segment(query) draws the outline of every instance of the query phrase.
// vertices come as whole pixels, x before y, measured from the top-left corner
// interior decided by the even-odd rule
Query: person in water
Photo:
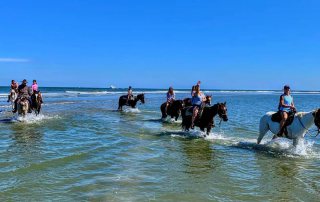
[[[13,96],[13,94],[18,92],[18,83],[14,80],[11,81],[10,95],[9,93],[7,102],[9,102],[11,97]]]
[[[284,91],[284,92],[280,97],[279,105],[278,108],[281,114],[282,119],[281,120],[280,125],[280,129],[278,134],[276,135],[279,137],[281,137],[283,132],[283,128],[288,118],[290,112],[295,112],[296,110],[293,100],[293,98],[291,95],[291,90],[289,85],[285,85],[283,89]],[[275,135],[274,138],[276,137]]]
[[[193,108],[192,121],[191,127],[193,130],[194,126],[194,122],[197,117],[199,110],[201,110],[202,106],[202,104],[206,101],[206,97],[204,95],[200,90],[200,85],[196,85],[195,88],[195,92],[192,98],[192,104]]]
[[[175,95],[174,91],[172,87],[170,87],[167,93],[167,99],[166,106],[165,110],[167,114],[167,112],[168,106],[173,103],[173,102],[175,99]]]
[[[26,97],[29,102],[29,107],[30,105],[28,112],[31,113],[31,108],[32,104],[31,100],[32,90],[31,88],[27,86],[27,81],[25,78],[22,82],[22,84],[18,86],[18,95],[17,99],[16,99],[14,104],[14,108],[12,112],[15,113],[17,112],[17,103],[22,99],[20,98]]]

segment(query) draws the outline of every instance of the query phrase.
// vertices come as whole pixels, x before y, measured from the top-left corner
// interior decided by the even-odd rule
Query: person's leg
[[[167,102],[166,104],[165,111],[166,115],[167,114],[168,106],[169,106],[169,102]]]
[[[288,118],[288,113],[286,112],[281,112],[281,116],[282,118],[280,122],[280,125],[278,134],[273,137],[273,139],[277,137],[281,137],[283,134],[284,130],[284,126]]]

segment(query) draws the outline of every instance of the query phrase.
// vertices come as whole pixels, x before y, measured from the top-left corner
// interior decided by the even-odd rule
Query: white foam
[[[123,111],[123,112],[128,113],[140,113],[141,111],[137,108],[125,108]]]
[[[54,116],[50,116],[41,114],[37,115],[33,114],[27,114],[27,115],[23,117],[24,116],[16,116],[12,118],[12,121],[15,122],[16,122],[16,121],[30,124],[31,123],[37,123],[41,122],[45,120],[55,119],[60,118],[58,115]]]

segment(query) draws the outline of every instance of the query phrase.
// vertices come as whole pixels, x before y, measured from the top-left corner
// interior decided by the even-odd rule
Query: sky
[[[320,90],[319,74],[320,54],[320,1],[314,0],[259,0],[134,0],[61,0],[47,1],[39,0],[21,1],[11,0],[0,2],[0,86],[7,86],[13,78],[19,81],[25,78],[29,80],[37,79],[39,86],[106,87],[113,85],[120,87],[166,88],[170,86],[177,88],[188,88],[201,79],[203,88],[212,89],[281,89],[284,84],[290,84],[292,89],[307,90]]]

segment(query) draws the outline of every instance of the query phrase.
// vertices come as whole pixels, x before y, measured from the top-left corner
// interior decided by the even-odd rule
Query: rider
[[[127,105],[129,101],[130,100],[131,100],[133,96],[133,91],[131,86],[129,86],[127,96]]]
[[[284,92],[280,97],[279,105],[278,108],[281,114],[281,118],[279,134],[278,132],[277,136],[282,136],[283,130],[283,128],[288,118],[288,116],[290,112],[294,112],[296,111],[295,106],[293,100],[293,98],[290,93],[290,87],[289,85],[285,85],[283,89],[284,91]]]
[[[166,108],[165,109],[167,114],[167,111],[168,107],[171,103],[172,105],[172,103],[175,99],[175,95],[174,91],[172,87],[169,87],[169,89],[167,93],[167,97]]]
[[[200,88],[201,81],[198,81],[196,85],[194,85],[192,86],[191,93],[191,97],[193,97],[195,93],[195,88],[197,84],[198,85]]]
[[[36,80],[33,80],[33,83],[31,87],[32,88],[32,92],[35,94],[37,94],[39,92],[38,89],[38,85]]]
[[[12,79],[11,84],[10,95],[9,93],[8,98],[7,102],[11,101],[10,100],[10,97],[13,96],[14,91],[16,94],[18,91],[18,83],[14,81],[16,80],[13,80]]]
[[[193,107],[192,122],[191,127],[193,130],[194,126],[194,122],[198,114],[199,110],[201,110],[202,106],[202,105],[206,100],[205,96],[204,95],[200,90],[200,86],[199,83],[200,85],[199,81],[198,83],[195,87],[195,91],[193,96],[192,99],[192,104],[194,108]]]
[[[17,105],[18,101],[20,101],[22,97],[26,97],[29,102],[30,106],[31,106],[31,102],[30,96],[32,95],[32,90],[31,88],[27,86],[27,81],[25,78],[22,82],[22,84],[18,86],[18,95],[17,99],[16,99],[14,104],[14,108],[12,112],[15,113],[17,112]],[[31,107],[30,107],[29,106],[29,111],[28,111],[30,114]]]

